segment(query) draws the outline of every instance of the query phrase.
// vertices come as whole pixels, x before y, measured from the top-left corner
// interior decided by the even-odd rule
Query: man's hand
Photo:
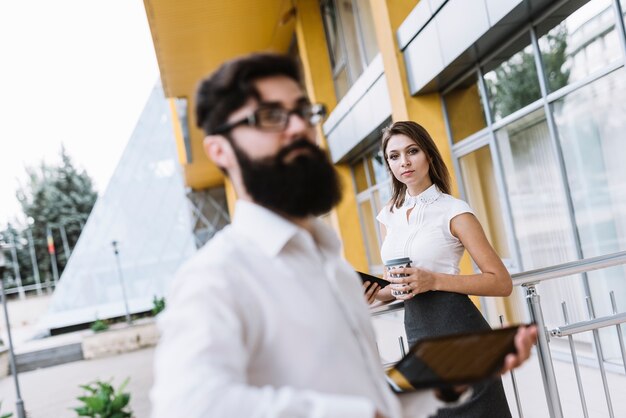
[[[503,374],[519,366],[529,358],[531,349],[537,340],[537,328],[535,324],[527,327],[520,327],[515,337],[515,346],[517,350],[517,354],[508,354],[505,359],[503,369],[499,372]]]
[[[378,411],[377,410],[374,418],[387,418],[387,417]]]

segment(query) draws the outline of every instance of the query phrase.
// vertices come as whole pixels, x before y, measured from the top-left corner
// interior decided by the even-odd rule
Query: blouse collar
[[[432,185],[421,193],[416,196],[411,196],[407,189],[405,196],[403,207],[412,207],[419,203],[424,204],[429,204],[435,201],[440,197],[442,193],[434,183]]]

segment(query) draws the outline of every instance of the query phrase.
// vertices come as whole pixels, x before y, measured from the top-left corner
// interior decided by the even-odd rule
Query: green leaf
[[[82,401],[80,402],[86,403],[88,399],[90,399],[93,397],[91,396],[79,396],[81,397],[77,397],[76,399]]]
[[[132,416],[132,414],[128,412],[120,411],[121,412],[116,412],[112,414],[109,418],[131,418]]]
[[[72,409],[79,415],[77,416],[93,416],[92,412],[88,407],[84,406],[82,407],[77,407]]]
[[[107,398],[114,393],[114,389],[113,388],[109,383],[105,382],[99,382],[101,392],[104,393],[107,397]]]
[[[105,406],[107,400],[100,396],[93,396],[95,397],[91,397],[85,398],[85,403],[88,407],[92,409],[94,413],[100,413],[104,410]]]
[[[79,385],[79,387],[93,394],[96,393],[97,390],[91,386],[91,384],[87,385]]]
[[[128,393],[121,393],[123,394],[118,394],[113,400],[111,404],[113,412],[121,411],[129,402],[130,400],[130,394]]]
[[[87,385],[80,385],[82,389],[87,391],[91,394],[78,397],[76,398],[85,404],[84,405],[73,409],[79,416],[86,416],[94,418],[132,418],[132,411],[123,409],[128,409],[129,402],[131,397],[130,393],[123,392],[129,381],[128,377],[119,387],[116,394],[114,388],[111,382],[97,381]]]
[[[128,384],[130,380],[130,377],[127,377],[124,381],[119,387],[117,390],[117,394],[121,394],[124,390]]]

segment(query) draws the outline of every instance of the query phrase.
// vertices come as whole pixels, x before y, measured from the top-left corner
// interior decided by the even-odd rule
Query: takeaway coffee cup
[[[403,257],[385,261],[384,264],[386,267],[391,278],[392,277],[404,277],[407,275],[398,273],[393,275],[393,270],[397,268],[411,267],[411,260],[407,257]],[[393,285],[392,294],[394,296],[407,294],[411,293],[411,289],[406,285]],[[403,290],[404,287],[407,290]]]

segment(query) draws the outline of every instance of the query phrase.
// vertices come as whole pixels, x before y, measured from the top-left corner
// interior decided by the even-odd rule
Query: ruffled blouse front
[[[410,257],[413,266],[436,272],[451,274],[459,274],[459,263],[464,251],[463,244],[450,232],[450,221],[455,217],[463,213],[474,213],[467,203],[442,192],[434,184],[417,196],[406,195],[404,205],[391,211],[389,204],[378,214],[376,219],[384,225],[387,232],[381,250],[382,261],[404,257]],[[407,220],[407,211],[413,209]]]

